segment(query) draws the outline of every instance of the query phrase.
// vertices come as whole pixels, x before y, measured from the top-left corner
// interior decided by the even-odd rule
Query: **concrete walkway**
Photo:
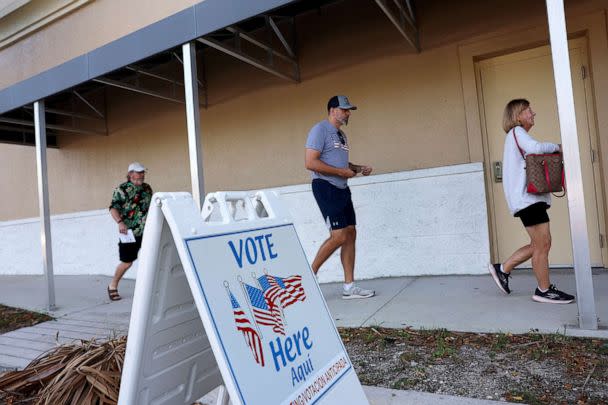
[[[566,305],[540,304],[531,299],[537,281],[530,270],[515,271],[510,283],[512,293],[508,296],[499,291],[490,276],[460,276],[408,277],[365,281],[362,286],[377,290],[378,297],[360,301],[354,309],[352,302],[340,300],[340,285],[322,285],[324,294],[338,326],[378,326],[396,328],[411,326],[417,329],[444,328],[453,331],[526,333],[532,330],[544,333],[564,333],[571,336],[580,336],[608,338],[608,270],[596,270],[593,277],[597,315],[600,320],[600,329],[596,331],[578,329],[578,308],[576,303]],[[573,269],[565,270],[552,270],[551,280],[559,289],[577,295]]]
[[[531,271],[518,271],[511,280],[512,294],[507,296],[498,291],[490,276],[447,276],[390,278],[361,281],[363,287],[376,289],[377,296],[367,300],[345,301],[340,298],[340,284],[323,284],[322,289],[337,326],[353,327],[362,326],[402,327],[409,326],[419,329],[443,328],[454,331],[526,333],[532,330],[547,333],[565,333],[569,335],[608,338],[608,329],[605,321],[608,317],[608,271],[594,271],[595,297],[600,326],[596,331],[580,330],[577,326],[577,306],[540,304],[531,300],[531,295],[536,285]],[[57,309],[50,313],[56,320],[0,335],[0,368],[23,368],[32,360],[58,343],[67,343],[75,340],[96,338],[100,339],[127,333],[134,286],[134,280],[124,280],[119,288],[124,300],[110,303],[105,289],[109,281],[107,276],[56,276],[55,281],[56,287]],[[46,284],[43,276],[0,276],[0,304],[46,312]],[[400,391],[371,387],[364,387],[372,404],[416,404],[455,403],[488,404],[493,402],[408,391]],[[552,281],[565,291],[575,293],[575,282],[572,270],[552,270]]]
[[[0,368],[23,368],[33,359],[59,344],[70,343],[76,340],[105,339],[112,336],[126,334],[128,330],[134,285],[134,280],[124,280],[120,285],[126,299],[110,303],[105,289],[111,278],[100,276],[56,276],[55,280],[57,309],[51,312],[46,311],[46,280],[40,276],[0,276],[0,304],[48,313],[57,319],[0,335]]]

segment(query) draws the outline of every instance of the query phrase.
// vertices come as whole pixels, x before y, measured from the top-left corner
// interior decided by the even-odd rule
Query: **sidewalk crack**
[[[390,303],[400,294],[407,288],[417,281],[420,277],[413,277],[413,279],[407,283],[392,296],[389,300],[363,321],[359,327],[362,327],[371,319]]]

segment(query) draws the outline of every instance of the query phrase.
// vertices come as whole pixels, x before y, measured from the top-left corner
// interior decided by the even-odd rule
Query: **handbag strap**
[[[563,193],[560,195],[558,195],[554,193],[552,193],[552,195],[558,198],[561,198],[565,196],[566,194],[565,175],[565,171],[563,166],[562,164],[561,177],[561,185],[563,189]]]
[[[525,160],[525,156],[523,151],[518,142],[517,139],[515,132],[515,127],[513,127],[513,135],[517,146],[523,159]]]

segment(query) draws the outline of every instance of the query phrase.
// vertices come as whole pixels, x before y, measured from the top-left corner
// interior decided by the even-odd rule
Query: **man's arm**
[[[373,170],[371,166],[359,165],[349,162],[349,168],[356,173],[360,173],[365,176],[371,174],[372,170]]]
[[[361,173],[362,169],[362,167],[361,165],[357,165],[350,162],[349,163],[349,168],[356,173]]]
[[[337,168],[329,165],[320,160],[320,156],[321,152],[314,149],[306,148],[305,157],[305,165],[306,169],[320,173],[326,175],[332,175],[347,178],[355,177],[356,173],[350,168]]]
[[[127,227],[123,221],[118,210],[115,208],[110,208],[110,213],[115,222],[118,224],[119,230],[120,233],[127,234]]]

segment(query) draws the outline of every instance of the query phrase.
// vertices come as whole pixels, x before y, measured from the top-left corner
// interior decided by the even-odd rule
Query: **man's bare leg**
[[[108,287],[112,290],[116,290],[120,281],[128,269],[132,266],[132,262],[128,263],[122,262],[120,262],[117,267],[115,271],[114,277]]]
[[[344,229],[347,236],[345,241],[341,248],[341,260],[344,272],[344,281],[347,285],[354,282],[355,249],[356,235],[356,227],[351,225]]]
[[[330,232],[330,237],[322,243],[311,266],[314,273],[317,274],[320,268],[325,262],[339,247],[343,246],[347,239],[348,232],[347,228],[342,228],[344,229],[332,230]]]

